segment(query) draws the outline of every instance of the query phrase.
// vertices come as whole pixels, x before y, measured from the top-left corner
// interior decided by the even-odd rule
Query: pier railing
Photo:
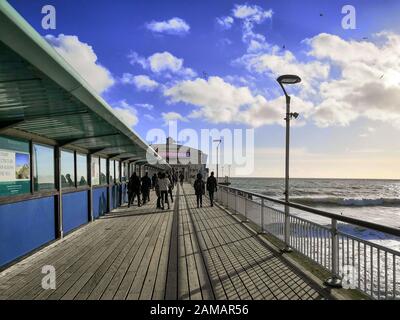
[[[375,299],[400,299],[400,252],[346,232],[346,226],[351,225],[371,230],[393,237],[394,241],[400,241],[400,229],[398,229],[324,211],[294,203],[282,201],[259,194],[227,186],[219,185],[216,200],[222,205],[235,214],[239,214],[261,227],[261,232],[271,235],[282,242],[284,250],[293,250],[310,259],[331,273],[331,277],[326,282],[329,286],[357,289]],[[319,221],[314,221],[313,217],[317,217]]]

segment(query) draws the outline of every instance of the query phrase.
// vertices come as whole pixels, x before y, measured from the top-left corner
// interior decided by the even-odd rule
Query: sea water
[[[400,229],[400,180],[372,180],[350,179],[290,179],[290,201],[330,212]],[[231,178],[232,186],[282,200],[284,196],[284,179],[272,178]],[[380,232],[343,223],[339,223],[339,230],[357,237],[400,251],[400,239]],[[329,225],[331,220],[316,215],[303,213],[302,217],[320,224]]]

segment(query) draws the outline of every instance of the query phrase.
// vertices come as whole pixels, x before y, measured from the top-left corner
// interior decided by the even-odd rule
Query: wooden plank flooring
[[[174,188],[174,202],[171,206],[171,210],[155,210],[156,196],[152,193],[151,202],[141,207],[121,207],[102,218],[79,229],[0,273],[0,299],[47,299],[56,300],[169,299],[191,300],[228,299],[322,299],[331,298],[319,287],[258,240],[250,231],[220,208],[216,206],[210,207],[207,199],[204,199],[203,208],[197,208],[192,187],[187,184],[182,188]],[[56,290],[42,290],[41,282],[44,275],[41,271],[44,265],[53,265],[56,271]]]

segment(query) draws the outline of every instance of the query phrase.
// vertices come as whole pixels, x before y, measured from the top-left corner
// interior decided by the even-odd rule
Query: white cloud
[[[164,52],[160,53],[156,53],[152,55],[148,58],[149,65],[151,70],[156,73],[159,73],[163,71],[170,71],[175,73],[182,69],[183,63],[183,59],[180,59],[168,52]]]
[[[263,21],[268,18],[272,18],[273,12],[271,9],[266,11],[262,8],[259,6],[255,5],[251,6],[246,4],[244,5],[235,5],[234,9],[232,10],[233,14],[233,16],[239,19],[244,19],[253,21],[257,23],[261,23]]]
[[[165,125],[169,125],[167,124],[171,121],[181,121],[186,122],[189,120],[180,114],[176,112],[169,112],[167,113],[162,113],[162,118],[164,119]]]
[[[144,117],[145,118],[150,121],[154,121],[155,119],[152,115],[148,114],[145,114]]]
[[[124,84],[134,84],[134,75],[130,73],[124,73],[121,79],[121,82]]]
[[[190,68],[184,67],[184,60],[175,56],[169,52],[165,51],[155,53],[147,58],[141,56],[135,52],[131,52],[128,57],[132,65],[139,64],[145,69],[150,69],[154,73],[158,75],[161,74],[168,76],[172,73],[172,74],[180,76],[184,78],[192,78],[197,75],[195,71]]]
[[[129,127],[133,127],[137,124],[139,120],[137,114],[137,110],[132,106],[125,100],[121,100],[116,104],[113,107],[114,112],[117,117]]]
[[[138,64],[143,68],[147,68],[148,64],[147,59],[143,57],[138,54],[137,52],[131,51],[128,55],[129,62],[133,65]]]
[[[384,32],[374,36],[374,41],[363,41],[345,40],[337,36],[323,33],[303,42],[309,47],[306,53],[308,57],[306,61],[301,61],[290,51],[283,51],[273,45],[265,52],[247,54],[235,61],[244,64],[249,71],[260,74],[265,74],[274,81],[278,75],[287,73],[300,75],[303,82],[296,87],[300,98],[316,106],[304,116],[312,120],[320,127],[334,126],[347,126],[356,119],[363,118],[391,123],[396,126],[400,126],[400,110],[397,105],[400,100],[400,61],[398,57],[398,49],[400,45],[400,35]]]
[[[249,54],[245,55],[236,61],[244,64],[249,71],[253,71],[257,73],[263,73],[275,79],[282,74],[294,74],[301,75],[303,80],[301,86],[307,88],[309,93],[317,93],[312,90],[312,85],[317,82],[328,78],[330,70],[330,65],[319,61],[302,62],[298,61],[294,55],[289,51],[279,52],[275,47],[271,53],[257,54]]]
[[[142,103],[138,104],[135,104],[135,106],[146,109],[150,111],[154,109],[154,105],[145,103],[144,104]]]
[[[176,17],[173,18],[167,21],[153,21],[147,24],[146,23],[147,30],[148,29],[153,32],[160,33],[164,33],[174,35],[184,35],[190,32],[190,27],[183,19]]]
[[[400,124],[400,110],[398,106],[400,99],[400,62],[398,58],[398,53],[400,42],[400,35],[389,33],[376,34],[376,42],[358,41],[346,41],[335,35],[321,34],[306,41],[310,47],[309,56],[329,63],[340,70],[339,76],[323,82],[316,88],[319,92],[321,102],[314,117],[317,121],[321,121],[321,115],[318,110],[329,110],[331,114],[330,122],[345,125],[359,117],[391,123],[396,125]],[[336,101],[329,105],[327,101]]]
[[[242,123],[254,127],[258,127],[263,125],[276,123],[283,124],[284,106],[284,100],[280,98],[268,102],[262,95],[253,95],[248,87],[238,87],[226,82],[221,77],[209,77],[208,80],[198,78],[194,80],[183,81],[164,91],[164,95],[168,97],[171,103],[176,103],[181,102],[199,107],[190,114],[190,117],[196,118],[200,117],[213,123]],[[294,103],[296,103],[296,111],[307,113],[313,108],[311,102],[305,102],[298,98],[294,98]]]
[[[264,35],[254,31],[255,26],[264,23],[268,19],[272,19],[273,15],[273,11],[270,9],[265,11],[262,7],[255,5],[247,5],[249,4],[238,5],[236,4],[232,10],[232,16],[237,19],[241,21],[242,25],[242,40],[247,46],[247,51],[251,53],[263,51],[270,49],[270,45],[268,44]],[[222,26],[226,24],[222,18],[218,18],[217,21]],[[226,26],[230,26],[229,22]],[[234,21],[232,18],[232,23]]]
[[[110,71],[100,64],[98,62],[98,58],[93,49],[89,44],[80,41],[77,36],[59,34],[58,38],[50,34],[44,37],[64,59],[76,70],[89,85],[99,93],[101,93],[105,91],[113,85],[115,81]]]
[[[132,78],[133,83],[139,91],[152,91],[156,89],[159,85],[156,81],[152,80],[151,78],[146,75],[137,75]]]
[[[226,16],[222,17],[217,17],[216,20],[217,23],[222,29],[227,30],[231,28],[234,22],[234,19],[230,16]]]

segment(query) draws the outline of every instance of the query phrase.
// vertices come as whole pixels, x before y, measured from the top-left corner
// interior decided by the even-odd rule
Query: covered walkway
[[[197,209],[191,186],[187,184],[182,188],[176,188],[175,200],[170,210],[155,210],[155,194],[151,194],[151,202],[139,208],[135,206],[128,208],[124,206],[87,225],[0,273],[0,299],[181,299],[328,299],[332,298],[326,290],[310,279],[300,270],[290,264],[275,251],[266,245],[253,233],[241,223],[218,206],[210,207],[207,198],[203,208]],[[44,276],[41,272],[44,265],[54,266],[56,271],[56,290],[44,290],[40,284]]]

